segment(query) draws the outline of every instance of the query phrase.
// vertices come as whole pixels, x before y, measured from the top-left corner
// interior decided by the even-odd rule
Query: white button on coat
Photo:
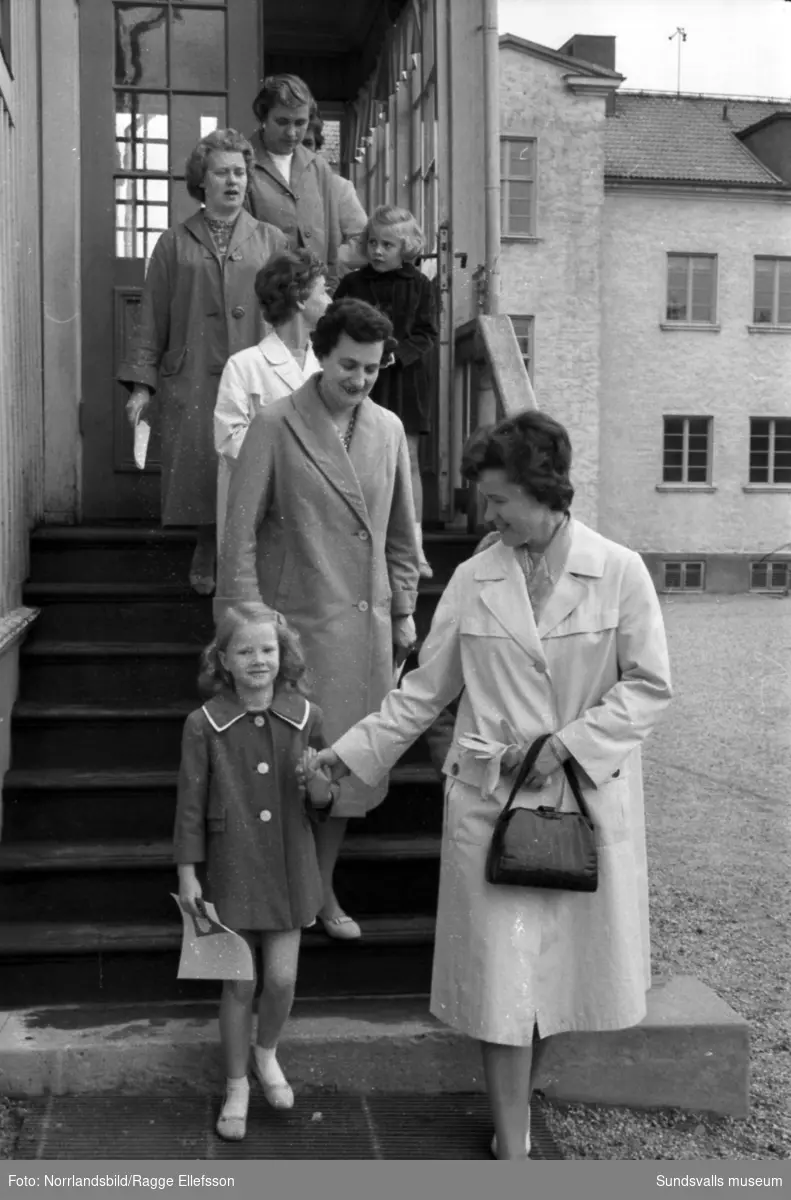
[[[266,762],[262,762],[257,765],[257,772],[262,775],[265,775],[269,773],[269,766]]]
[[[357,606],[360,612],[364,612],[368,611],[369,606],[366,601],[361,601]]]
[[[265,724],[265,720],[263,716],[258,715],[254,719],[254,724],[259,727],[263,726]]]
[[[263,822],[269,822],[272,818],[272,813],[268,810],[262,810],[259,815],[259,819]]]

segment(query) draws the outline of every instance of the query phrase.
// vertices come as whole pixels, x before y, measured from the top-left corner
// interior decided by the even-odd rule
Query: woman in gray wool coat
[[[228,357],[257,344],[264,335],[264,322],[253,291],[257,273],[273,254],[287,248],[283,232],[243,211],[253,156],[249,142],[233,129],[214,131],[198,142],[185,167],[188,191],[203,207],[182,223],[166,231],[156,243],[146,277],[139,318],[127,359],[121,365],[117,377],[131,392],[126,411],[134,427],[153,401],[158,406],[161,425],[162,525],[197,527],[197,543],[190,571],[190,583],[197,592],[209,595],[214,589],[218,457],[214,446],[213,417],[219,382]]]

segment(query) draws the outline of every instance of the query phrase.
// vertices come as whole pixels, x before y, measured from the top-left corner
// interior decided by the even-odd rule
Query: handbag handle
[[[542,734],[530,746],[518,771],[508,799],[501,814],[501,820],[512,806],[516,796],[528,777],[542,749],[553,734]],[[563,769],[581,813],[588,825],[593,829],[593,822],[574,771],[568,760],[563,763]],[[559,809],[562,799],[562,793],[555,806],[555,811]]]

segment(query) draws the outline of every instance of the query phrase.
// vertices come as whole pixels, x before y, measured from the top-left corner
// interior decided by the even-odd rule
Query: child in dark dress
[[[215,640],[203,652],[200,690],[212,698],[187,718],[183,736],[174,837],[174,857],[178,867],[180,901],[188,912],[199,915],[203,895],[215,905],[221,921],[244,937],[253,950],[260,939],[264,973],[252,1067],[270,1105],[281,1110],[293,1107],[294,1095],[276,1059],[277,1043],[292,1007],[302,926],[313,922],[324,900],[311,822],[328,816],[335,792],[324,776],[299,763],[324,746],[321,711],[303,695],[305,666],[299,641],[282,616],[261,604],[245,604],[229,610],[218,623]],[[216,1131],[228,1141],[245,1137],[249,1094],[248,1076],[255,982],[225,981],[220,1006],[220,1036],[227,1079],[225,1096]]]
[[[423,553],[421,528],[423,501],[419,461],[420,438],[431,431],[432,401],[432,356],[438,337],[434,284],[413,265],[424,246],[423,234],[413,215],[406,209],[383,205],[376,208],[359,239],[369,264],[343,277],[334,294],[335,300],[350,297],[366,301],[384,312],[393,323],[393,334],[399,343],[394,351],[394,363],[380,372],[370,394],[376,402],[396,413],[404,425],[409,451],[420,560],[420,575],[430,578],[433,573]]]

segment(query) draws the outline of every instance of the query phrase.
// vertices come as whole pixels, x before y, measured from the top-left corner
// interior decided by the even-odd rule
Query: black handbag
[[[492,884],[593,892],[598,888],[598,861],[593,823],[571,764],[567,761],[562,766],[580,810],[580,812],[559,812],[562,794],[555,807],[543,806],[533,809],[512,807],[515,797],[528,777],[540,752],[550,735],[542,735],[530,747],[519,769],[506,804],[497,819],[486,863],[486,881]]]

